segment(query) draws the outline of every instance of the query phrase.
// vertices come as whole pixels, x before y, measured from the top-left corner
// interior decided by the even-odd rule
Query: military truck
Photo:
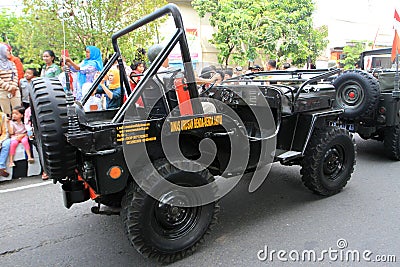
[[[345,71],[332,82],[337,91],[335,107],[345,109],[344,113],[340,116],[341,120],[334,124],[336,124],[358,134],[362,139],[373,139],[383,142],[388,157],[394,160],[400,160],[400,94],[395,82],[396,72],[390,61],[391,48],[364,51],[360,57],[360,64],[361,70],[355,70]]]
[[[355,144],[351,132],[332,124],[343,113],[343,109],[333,107],[336,95],[335,87],[325,79],[337,74],[337,70],[309,70],[265,72],[238,76],[219,85],[210,84],[199,93],[196,65],[192,60],[180,12],[175,5],[169,4],[115,33],[111,38],[114,54],[81,102],[75,101],[70,90],[65,91],[58,80],[43,78],[36,78],[30,91],[33,123],[41,163],[51,179],[62,184],[65,207],[70,208],[73,204],[92,199],[99,204],[91,209],[96,214],[111,214],[113,210],[102,209],[101,204],[111,207],[121,207],[120,213],[129,242],[144,256],[156,259],[161,262],[173,262],[193,253],[216,222],[219,209],[218,200],[233,188],[245,172],[253,175],[249,185],[249,192],[256,190],[264,180],[272,163],[277,162],[287,165],[302,165],[301,174],[305,186],[315,193],[325,196],[336,194],[347,184],[353,172],[355,163]],[[162,18],[172,19],[171,36],[131,93],[128,76],[121,71],[121,85],[129,97],[119,109],[85,111],[85,105],[116,60],[120,70],[124,69],[118,40],[131,32],[142,29],[153,21]],[[169,69],[162,66],[173,51],[179,51],[182,63],[179,69]]]

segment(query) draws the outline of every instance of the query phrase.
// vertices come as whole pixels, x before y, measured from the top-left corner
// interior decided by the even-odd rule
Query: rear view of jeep
[[[360,63],[361,70],[356,70],[346,71],[335,79],[333,83],[337,91],[336,106],[345,110],[341,117],[341,121],[337,123],[342,127],[349,129],[350,131],[358,133],[361,138],[378,140],[383,142],[387,156],[391,159],[396,160],[400,160],[400,93],[398,83],[399,77],[394,64],[391,60],[391,48],[367,51],[363,52],[360,57]]]

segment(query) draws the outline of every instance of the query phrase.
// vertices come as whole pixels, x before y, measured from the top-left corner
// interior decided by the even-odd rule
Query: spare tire
[[[32,115],[32,122],[34,130],[34,134],[38,152],[40,158],[41,164],[45,171],[51,179],[61,180],[68,176],[73,177],[76,166],[76,150],[72,145],[68,144],[64,135],[68,129],[67,105],[66,100],[66,95],[62,86],[58,79],[40,78],[35,78],[32,82],[32,86],[30,90],[30,104]]]
[[[370,116],[376,109],[379,101],[380,89],[378,81],[369,73],[358,70],[353,70],[351,71],[347,71],[334,80],[333,84],[336,89],[336,99],[334,105],[338,108],[342,108],[345,110],[342,116],[343,118],[352,119],[361,119]]]

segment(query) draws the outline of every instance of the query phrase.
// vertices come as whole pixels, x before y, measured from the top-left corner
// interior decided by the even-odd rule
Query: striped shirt
[[[18,73],[16,67],[14,63],[12,63],[13,69],[11,70],[0,70],[0,91],[10,91],[13,89],[18,89]]]

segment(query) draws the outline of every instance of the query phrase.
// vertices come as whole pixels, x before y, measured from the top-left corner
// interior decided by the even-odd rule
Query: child
[[[9,174],[6,170],[6,163],[9,152],[10,144],[10,140],[8,136],[8,132],[7,125],[8,120],[6,114],[0,111],[0,176],[7,177],[9,176]]]
[[[34,136],[32,123],[31,118],[31,107],[29,107],[25,110],[24,115],[24,121],[25,127],[27,131],[28,138],[31,140],[32,140]],[[42,174],[42,178],[43,180],[47,180],[48,179],[48,175],[43,171]],[[43,167],[41,168],[43,169]],[[32,149],[31,150],[32,152]]]
[[[108,79],[109,83],[107,86],[104,79],[100,84],[99,88],[97,89],[97,93],[101,94],[105,94],[106,98],[106,109],[120,108],[122,102],[122,98],[120,82],[120,78],[119,71],[116,69],[111,69],[108,73]]]
[[[39,75],[36,69],[32,68],[28,68],[25,70],[24,79],[23,77],[20,81],[20,88],[22,96],[22,102],[23,106],[25,109],[29,107],[29,91],[31,87],[31,80]]]
[[[14,157],[18,143],[22,143],[28,156],[28,162],[33,164],[34,160],[31,154],[30,146],[28,140],[27,131],[24,124],[22,120],[24,116],[25,108],[19,106],[12,109],[12,121],[10,121],[9,133],[11,137],[10,151],[9,160],[9,167],[15,167],[14,161]]]

